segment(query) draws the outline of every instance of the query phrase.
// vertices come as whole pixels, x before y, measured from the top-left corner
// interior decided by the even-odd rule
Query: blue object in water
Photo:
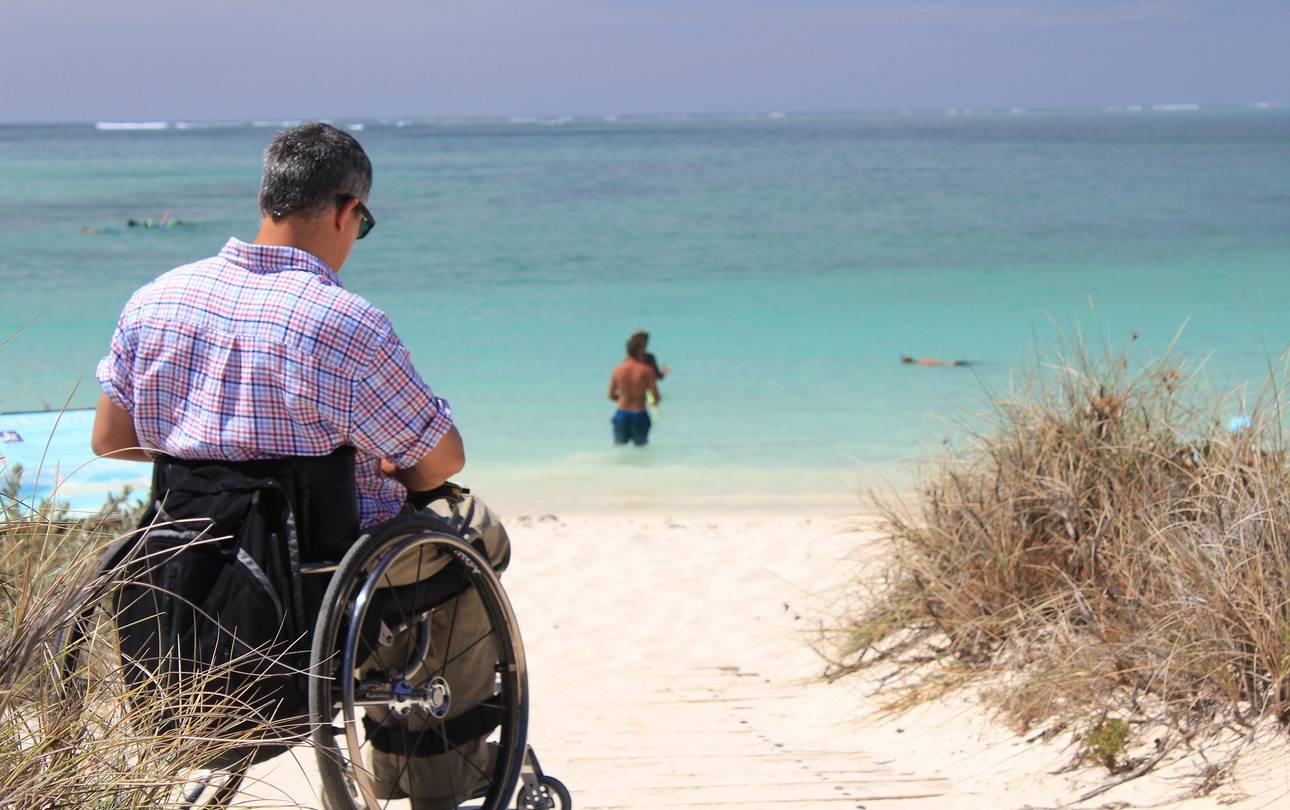
[[[17,497],[23,503],[32,505],[51,497],[67,505],[74,511],[92,513],[104,504],[110,496],[130,485],[139,497],[145,496],[150,482],[151,464],[95,457],[90,447],[90,438],[95,412],[92,408],[61,411],[16,413],[0,413],[0,478],[8,474],[14,465],[22,465],[22,478]]]

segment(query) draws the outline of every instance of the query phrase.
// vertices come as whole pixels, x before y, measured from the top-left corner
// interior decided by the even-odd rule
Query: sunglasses
[[[375,218],[366,207],[362,201],[357,201],[355,208],[360,217],[360,224],[357,239],[362,239],[368,235],[374,227],[376,223]],[[343,194],[337,196],[337,203],[342,205],[350,200],[358,200],[353,195]]]

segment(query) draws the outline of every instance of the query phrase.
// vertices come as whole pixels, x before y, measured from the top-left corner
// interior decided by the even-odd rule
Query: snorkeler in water
[[[970,366],[972,362],[965,360],[945,360],[934,358],[915,358],[911,356],[902,354],[900,359],[902,364],[910,365],[913,364],[924,366],[938,366],[955,367]]]
[[[166,210],[158,221],[150,218],[142,220],[137,220],[133,218],[128,219],[126,224],[128,228],[134,228],[139,227],[147,229],[154,229],[169,230],[186,224],[177,218],[172,217],[169,210]]]
[[[168,231],[186,225],[185,221],[171,216],[169,209],[162,214],[160,219],[155,220],[151,218],[141,219],[129,218],[125,223],[126,229],[142,228]],[[116,227],[108,226],[104,227],[90,226],[85,226],[80,229],[83,234],[89,235],[100,234],[116,234],[121,232]]]

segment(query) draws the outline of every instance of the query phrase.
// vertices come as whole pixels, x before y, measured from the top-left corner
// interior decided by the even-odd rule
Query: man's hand
[[[110,400],[106,395],[101,393],[97,406],[95,419],[91,435],[91,449],[96,455],[107,456],[117,459],[143,461],[149,462],[154,461],[152,455],[140,448],[131,414]]]

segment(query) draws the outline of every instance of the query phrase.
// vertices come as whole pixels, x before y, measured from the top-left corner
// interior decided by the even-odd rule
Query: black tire
[[[516,810],[572,810],[572,798],[566,786],[559,780],[550,776],[544,775],[539,778],[537,786],[532,788],[526,785],[520,789],[516,804]]]
[[[114,609],[110,594],[123,584],[110,562],[105,560],[100,563],[93,576],[86,581],[80,593],[74,618],[56,631],[53,639],[52,658],[56,665],[53,698],[57,700],[85,700],[89,689],[89,681],[93,680],[97,689],[102,692],[118,692],[122,697],[122,709],[129,709],[129,687],[121,676],[120,655],[114,623]]]
[[[447,785],[452,806],[460,807],[469,800],[482,799],[478,810],[507,810],[519,778],[527,732],[527,680],[523,648],[516,619],[498,578],[481,552],[450,532],[447,525],[424,514],[398,517],[359,539],[340,562],[323,596],[313,639],[309,698],[314,741],[322,782],[322,801],[327,810],[381,810],[404,806],[403,779],[415,780],[406,756],[386,754],[402,764],[393,780],[379,784],[372,774],[371,753],[379,746],[386,751],[413,749],[445,754],[441,761],[468,765],[476,772],[468,775],[484,785]],[[481,688],[448,683],[446,666],[461,656],[456,653],[435,670],[423,672],[415,658],[425,650],[413,650],[410,661],[384,661],[372,630],[386,627],[373,616],[400,617],[400,628],[418,628],[417,617],[428,611],[427,624],[438,619],[448,621],[447,648],[452,652],[459,598],[471,592],[477,596],[487,617],[486,631],[464,647],[477,650],[495,670],[492,695],[473,703],[462,699],[460,715],[434,721],[429,712],[452,712],[451,695]],[[381,584],[385,573],[396,559],[416,553],[418,585],[392,589]],[[479,749],[479,737],[452,736],[466,716],[498,723],[487,735],[487,749]],[[444,566],[435,576],[422,580],[421,561]],[[379,724],[363,718],[365,705],[385,715]],[[488,758],[474,760],[461,751],[487,750]],[[360,674],[359,663],[370,661]]]
[[[53,684],[54,700],[84,700],[87,692],[89,679],[100,674],[90,663],[93,645],[91,641],[97,625],[108,615],[95,606],[86,609],[75,617],[69,624],[58,629],[55,635],[53,646],[56,674]],[[109,645],[104,644],[105,652],[110,653]]]

